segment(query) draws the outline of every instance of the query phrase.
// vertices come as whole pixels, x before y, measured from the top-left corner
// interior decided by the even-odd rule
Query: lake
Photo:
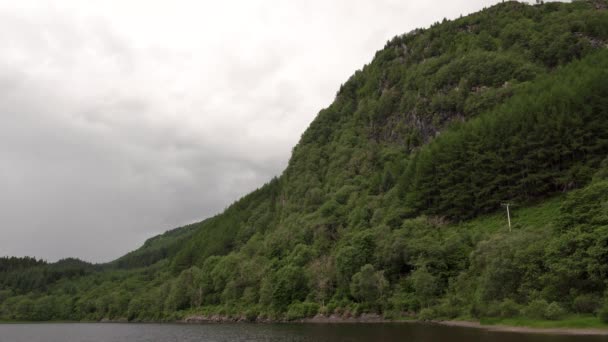
[[[207,324],[195,325],[173,324],[126,324],[104,323],[42,323],[40,324],[0,324],[0,342],[167,342],[178,341],[182,342],[257,341],[289,341],[298,342],[341,341],[381,341],[385,342],[400,341],[416,342],[423,341],[446,341],[505,342],[509,341],[526,342],[584,342],[607,341],[607,336],[569,336],[499,332],[491,332],[473,328],[451,327],[419,323],[351,324]]]

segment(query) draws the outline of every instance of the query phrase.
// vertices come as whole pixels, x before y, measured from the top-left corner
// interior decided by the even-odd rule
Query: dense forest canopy
[[[356,315],[370,311],[387,317],[454,318],[514,317],[557,319],[569,314],[596,315],[608,321],[608,50],[608,1],[597,0],[533,5],[506,1],[474,14],[395,37],[339,89],[332,105],[322,110],[301,137],[283,174],[235,202],[220,215],[149,239],[142,247],[108,264],[94,265],[70,258],[53,264],[31,258],[0,258],[0,320],[173,320],[196,314],[216,314],[243,318],[297,319],[318,314]],[[500,204],[505,201],[515,202],[512,232],[506,229],[506,219]]]

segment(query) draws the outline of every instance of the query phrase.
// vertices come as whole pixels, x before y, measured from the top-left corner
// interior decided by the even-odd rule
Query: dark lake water
[[[607,341],[608,337],[594,336],[589,337],[507,333],[503,332],[490,332],[476,329],[413,323],[401,324],[214,324],[192,325],[168,324],[99,324],[73,323],[59,324],[49,323],[47,324],[0,324],[0,342],[7,342],[164,342],[177,341],[184,342],[203,341],[207,342],[226,341],[295,341],[299,342],[336,341],[380,341],[384,342],[401,341],[417,342],[422,341],[451,341],[534,342],[556,341],[561,342],[584,342]]]

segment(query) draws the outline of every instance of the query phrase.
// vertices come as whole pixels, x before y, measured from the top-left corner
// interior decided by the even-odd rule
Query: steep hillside
[[[534,6],[508,1],[466,17],[440,23],[393,38],[371,61],[341,86],[333,103],[319,113],[294,149],[285,173],[238,201],[216,217],[151,238],[143,247],[109,264],[96,267],[82,266],[83,273],[47,278],[41,284],[30,282],[29,269],[51,269],[32,260],[10,261],[2,278],[12,281],[0,281],[0,319],[111,319],[148,320],[174,319],[197,313],[295,319],[320,313],[349,315],[375,311],[389,317],[413,315],[420,317],[524,317],[556,319],[568,314],[608,313],[606,291],[608,244],[608,81],[608,1],[579,1]],[[512,231],[507,230],[502,201],[515,202]]]

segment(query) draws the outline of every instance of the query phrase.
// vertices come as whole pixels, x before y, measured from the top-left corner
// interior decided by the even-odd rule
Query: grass
[[[588,315],[569,315],[560,320],[553,320],[533,319],[520,317],[512,318],[485,318],[480,320],[481,325],[499,325],[523,327],[538,328],[573,328],[582,329],[586,328],[601,329],[608,329],[608,324],[601,322],[596,316]]]
[[[527,206],[522,205],[510,208],[512,227],[513,230],[539,230],[544,229],[552,225],[555,219],[559,214],[560,207],[565,196],[563,195],[557,195],[553,197],[546,199],[539,203],[532,203]],[[507,219],[505,210],[501,209],[491,214],[481,216],[470,221],[464,222],[454,226],[455,229],[465,229],[476,232],[483,232],[483,235],[496,233],[500,231],[508,231]]]

